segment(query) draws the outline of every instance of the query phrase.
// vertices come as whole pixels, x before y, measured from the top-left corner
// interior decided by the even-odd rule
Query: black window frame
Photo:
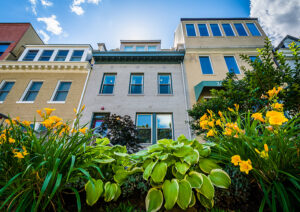
[[[116,75],[116,73],[104,73],[103,76],[100,90],[99,94],[110,95],[114,93],[115,84],[116,78],[117,73]],[[112,84],[106,84],[105,81],[106,76],[113,76],[115,77],[114,79],[114,83]],[[106,93],[102,92],[104,91],[104,87],[106,86],[110,86],[114,87],[112,89],[112,93]]]

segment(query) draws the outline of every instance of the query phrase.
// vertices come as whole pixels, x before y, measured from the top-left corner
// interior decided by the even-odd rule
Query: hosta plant
[[[131,157],[137,161],[132,167],[132,170],[142,167],[144,169],[143,176],[144,180],[149,181],[152,187],[148,192],[146,198],[146,211],[158,211],[163,205],[168,210],[172,209],[176,204],[183,210],[194,206],[197,198],[203,206],[207,208],[212,208],[214,204],[214,186],[222,188],[228,188],[231,182],[230,177],[221,169],[217,163],[217,161],[210,158],[211,148],[215,145],[211,144],[201,144],[196,140],[188,140],[182,134],[177,141],[167,139],[159,140],[158,143],[151,146],[146,150],[141,151],[131,156]]]

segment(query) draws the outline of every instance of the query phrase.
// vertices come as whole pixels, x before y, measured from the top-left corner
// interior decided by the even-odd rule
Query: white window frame
[[[51,98],[47,103],[50,104],[64,104],[66,101],[67,100],[63,101],[53,101],[56,93],[61,82],[69,82],[73,83],[73,81],[71,80],[58,80],[58,82],[52,95]],[[68,93],[68,95],[70,91],[69,89]],[[70,88],[71,90],[71,85]]]
[[[173,90],[172,77],[172,73],[163,73],[159,72],[157,75],[158,89],[158,95],[163,95],[161,96],[170,95],[168,96],[173,95]],[[168,94],[161,94],[160,91],[160,84],[161,86],[160,81],[160,76],[162,75],[169,75],[170,77],[170,91],[172,91]]]
[[[212,35],[210,32],[209,28],[207,23],[198,23],[197,25],[198,32],[200,37],[211,37]],[[203,24],[206,25],[206,28],[208,32],[208,36],[201,36],[199,28],[198,24],[199,26],[199,24]]]
[[[193,23],[185,23],[185,29],[187,38],[188,37],[197,37],[198,36],[197,33],[198,30],[197,29],[195,26],[197,24]],[[196,36],[189,36],[188,34],[186,25],[194,25],[195,35]]]
[[[98,94],[99,95],[105,95],[103,96],[107,95],[109,96],[109,95],[113,96],[115,91],[117,77],[117,73],[115,72],[110,73],[104,72],[106,73],[103,73],[102,81],[100,86],[100,90]],[[105,76],[106,76],[109,75],[114,75],[115,77],[113,91],[113,93],[109,94],[102,93],[103,88],[104,84]]]
[[[42,51],[40,50],[42,49],[32,48],[32,49],[30,48],[28,49],[26,49],[23,54],[21,58],[20,57],[19,61],[30,62],[37,61],[37,58],[39,58]],[[33,59],[34,60],[30,61],[24,60],[30,50],[31,51],[34,50],[38,51],[36,55]]]
[[[231,23],[221,23],[224,24],[229,24],[230,27],[234,35],[235,36],[227,36],[225,31],[223,27],[223,26],[222,24],[222,28],[224,32],[224,36],[227,37],[233,37],[237,36],[233,28]]]
[[[138,115],[150,115],[151,117],[151,131],[150,135],[151,135],[150,141],[152,142],[148,143],[139,143],[142,145],[152,145],[153,143],[152,132],[153,134],[153,113],[138,113],[137,111],[136,116],[136,129],[138,129],[137,127],[138,119]]]
[[[87,55],[87,53],[86,49],[77,48],[75,49],[76,48],[72,49],[71,50],[69,53],[71,52],[71,54],[69,55],[70,54],[66,55],[71,57],[67,58],[69,57],[66,57],[65,61],[72,62],[80,62],[84,61]],[[74,51],[83,51],[83,53],[80,60],[78,61],[71,61],[71,59],[74,53]]]
[[[2,88],[6,82],[16,82],[16,80],[2,80],[0,84],[0,89],[2,89]],[[4,103],[4,101],[0,101],[0,104]],[[8,91],[10,92],[12,90]],[[9,93],[8,93],[8,94],[9,94]]]
[[[210,28],[212,33],[212,37],[223,37],[224,36],[219,23],[208,23],[210,24]],[[215,24],[218,25],[219,30],[221,34],[221,36],[214,36],[213,33],[211,26],[211,24]]]
[[[171,117],[171,129],[172,139],[171,137],[172,141],[174,139],[173,132],[174,134],[173,130],[174,126],[173,119],[173,113],[157,113],[155,114],[156,128],[155,126],[156,134],[156,144],[159,139],[158,138],[158,125],[157,116],[162,115],[170,115]],[[166,128],[162,128],[160,129],[164,129]]]
[[[240,73],[239,74],[235,73],[237,75],[241,75],[242,73],[238,63],[237,62],[237,61],[234,55],[227,55],[223,55],[224,61],[227,68],[228,74],[229,72],[229,70],[226,62],[225,57],[229,57],[232,56],[234,59],[238,69]],[[244,37],[243,35],[242,37]]]
[[[205,76],[214,75],[215,74],[213,66],[213,64],[209,55],[198,55],[198,59],[200,68],[201,70],[201,74]],[[213,72],[212,74],[203,74],[202,67],[201,66],[200,57],[208,57],[210,62],[211,67]]]
[[[145,81],[144,82],[145,78],[145,73],[143,72],[141,73],[130,73],[129,89],[129,91],[128,95],[144,95],[145,90],[144,92],[145,87],[144,89],[145,83],[144,85]],[[135,75],[139,75],[143,77],[142,86],[142,93],[138,93],[138,94],[131,93],[131,85],[135,85],[133,84],[132,83],[132,76]]]
[[[53,61],[50,59],[54,59],[53,58],[54,53],[56,56],[55,52],[56,53],[55,49],[48,49],[44,48],[46,49],[40,49],[41,53],[39,56],[39,58],[37,60],[40,62],[46,62]],[[41,58],[44,51],[53,51],[51,56],[50,57],[48,61],[40,61],[40,57]]]
[[[44,80],[31,80],[28,84],[19,101],[15,102],[18,103],[26,103],[31,104],[35,102],[33,101],[24,101],[24,99],[26,95],[29,90],[29,89],[34,82],[43,82],[42,86],[44,84]],[[40,90],[39,91],[40,93]]]

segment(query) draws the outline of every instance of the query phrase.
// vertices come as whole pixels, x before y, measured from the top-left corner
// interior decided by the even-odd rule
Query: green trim
[[[156,115],[156,113],[152,113],[152,144],[156,144],[157,142],[156,134],[157,134],[156,118],[157,113]]]
[[[195,86],[194,87],[195,94],[196,100],[197,101],[198,101],[200,96],[202,92],[204,87],[221,87],[222,85],[222,81],[203,81],[201,82]]]

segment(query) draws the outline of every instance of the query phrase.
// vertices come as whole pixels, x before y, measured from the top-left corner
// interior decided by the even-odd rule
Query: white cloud
[[[51,15],[53,16],[47,17],[37,18],[37,20],[45,23],[46,25],[46,30],[50,32],[51,32],[56,35],[60,35],[63,31],[62,27],[61,27],[59,22],[56,20],[56,16],[55,15]]]
[[[77,14],[77,15],[81,15],[84,14],[85,11],[83,10],[82,5],[82,4],[87,3],[98,5],[101,0],[86,0],[88,1],[84,0],[73,0],[72,4],[70,6],[71,11]]]
[[[47,33],[42,30],[37,31],[43,36],[43,40],[45,43],[49,43],[48,42],[50,38],[50,37]]]
[[[46,0],[41,0],[41,4],[46,7],[48,6],[52,6],[53,4],[53,2]]]
[[[288,34],[296,37],[300,36],[300,0],[251,0],[250,9],[250,17],[259,17],[259,22],[262,27],[275,46]]]
[[[29,1],[31,5],[31,9],[34,14],[37,15],[36,9],[37,1],[38,0],[29,0]]]

